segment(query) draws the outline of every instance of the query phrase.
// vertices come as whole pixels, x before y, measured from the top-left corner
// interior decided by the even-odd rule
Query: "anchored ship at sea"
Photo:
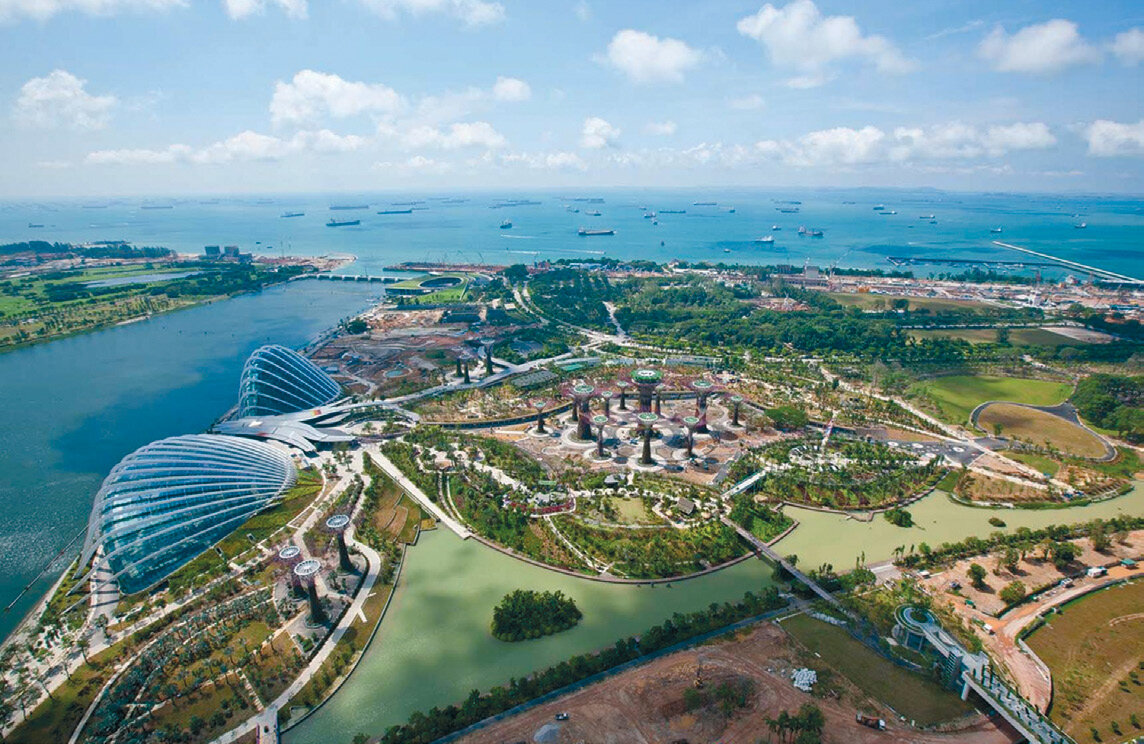
[[[578,231],[578,235],[582,237],[603,236],[610,236],[615,234],[614,229],[592,229],[580,228]]]
[[[326,227],[332,227],[353,226],[360,225],[360,220],[349,220],[339,221],[332,218],[326,223]]]

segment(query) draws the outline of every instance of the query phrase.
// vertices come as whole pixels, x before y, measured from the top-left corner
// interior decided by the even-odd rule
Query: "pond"
[[[746,591],[757,591],[770,582],[771,566],[754,559],[704,577],[655,587],[606,584],[564,575],[521,562],[472,540],[464,541],[445,529],[422,534],[417,545],[409,549],[397,592],[377,634],[356,671],[328,703],[282,737],[287,744],[344,744],[359,732],[378,736],[389,726],[404,722],[412,712],[461,701],[472,689],[485,689],[585,652],[610,645],[622,637],[640,632],[677,612],[693,611],[715,602],[739,600]],[[574,599],[585,616],[577,627],[554,636],[517,643],[499,642],[489,631],[493,609],[504,594],[519,588],[562,591]]]
[[[909,528],[896,527],[878,514],[870,523],[856,521],[845,516],[800,508],[786,507],[785,512],[799,522],[799,527],[774,546],[782,556],[797,555],[801,567],[814,568],[828,562],[840,571],[853,567],[855,559],[864,556],[868,564],[892,559],[895,547],[916,545],[924,542],[934,547],[944,542],[955,542],[971,535],[985,536],[999,529],[988,522],[990,517],[998,517],[1006,523],[1005,532],[1022,526],[1037,530],[1052,524],[1068,524],[1121,515],[1144,516],[1144,485],[1139,480],[1131,493],[1111,500],[1085,506],[1062,509],[992,509],[968,507],[955,502],[944,492],[936,491],[908,507],[915,525]]]

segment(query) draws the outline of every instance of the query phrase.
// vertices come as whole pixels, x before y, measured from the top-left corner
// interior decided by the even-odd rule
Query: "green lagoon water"
[[[449,531],[422,534],[419,544],[409,550],[398,590],[375,639],[352,676],[328,704],[283,736],[286,744],[342,744],[359,732],[377,736],[390,726],[405,721],[412,712],[461,701],[473,688],[484,690],[583,652],[606,646],[621,637],[637,633],[676,612],[696,609],[715,601],[733,600],[770,582],[771,568],[755,559],[711,575],[658,588],[609,585],[566,576],[525,564],[472,541],[462,541]],[[782,554],[798,554],[801,565],[818,566],[828,562],[843,570],[864,554],[869,563],[890,559],[895,546],[927,542],[933,545],[997,531],[987,520],[998,515],[1007,522],[1006,530],[1144,513],[1144,488],[1139,482],[1132,493],[1108,502],[1063,510],[978,509],[957,504],[938,491],[909,507],[917,526],[905,530],[879,517],[868,523],[805,509],[787,509],[801,524],[776,546]],[[585,616],[578,627],[549,638],[514,644],[494,640],[488,629],[493,607],[502,595],[516,588],[559,589],[575,599]]]
[[[944,542],[955,542],[971,535],[985,536],[999,530],[987,521],[997,516],[1006,522],[1005,532],[1021,527],[1037,529],[1053,524],[1068,524],[1121,515],[1144,515],[1144,484],[1137,482],[1132,492],[1116,499],[1095,504],[1065,509],[991,509],[967,507],[954,502],[943,492],[935,492],[908,507],[915,524],[912,528],[899,528],[879,516],[868,523],[856,521],[841,515],[788,507],[786,513],[799,521],[799,526],[775,546],[782,555],[797,555],[801,566],[816,567],[828,562],[840,570],[848,570],[863,553],[868,564],[891,559],[895,547],[916,545],[925,542],[935,547]]]
[[[654,587],[607,584],[571,577],[527,564],[493,550],[476,541],[464,541],[445,529],[421,535],[418,544],[410,549],[396,593],[376,637],[353,675],[328,703],[284,736],[286,744],[344,744],[360,731],[374,736],[393,724],[404,722],[412,712],[461,701],[474,688],[483,690],[585,652],[611,645],[619,638],[640,632],[675,613],[695,610],[716,602],[738,600],[747,591],[756,591],[770,583],[771,567],[754,559],[701,578]],[[562,591],[576,601],[585,618],[572,630],[542,639],[513,643],[499,641],[488,632],[494,606],[503,595],[518,588]]]

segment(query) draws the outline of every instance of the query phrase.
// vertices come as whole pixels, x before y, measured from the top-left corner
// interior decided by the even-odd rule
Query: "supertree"
[[[626,412],[627,408],[626,402],[627,390],[631,383],[625,380],[620,380],[616,382],[616,386],[619,390],[619,404],[618,409]]]
[[[339,556],[339,565],[342,571],[349,573],[355,572],[355,568],[349,556],[344,534],[346,529],[350,523],[350,516],[343,514],[336,514],[327,519],[325,524],[327,528],[336,534]]]
[[[606,438],[605,429],[605,425],[609,423],[609,415],[598,414],[592,417],[591,422],[596,428],[596,454],[599,459],[603,459],[606,457],[604,449],[604,443]]]
[[[657,414],[650,412],[642,412],[637,415],[638,423],[643,442],[641,459],[640,462],[644,465],[654,465],[655,463],[651,454],[651,440],[655,430],[655,426],[660,418]]]
[[[590,403],[596,391],[592,385],[584,383],[578,383],[565,388],[565,394],[573,400],[573,414],[577,424],[577,438],[583,441],[591,440],[591,424]]]
[[[536,432],[540,434],[546,434],[545,421],[545,409],[548,401],[539,399],[531,402],[531,406],[537,411],[537,425]]]
[[[695,416],[687,416],[682,418],[682,422],[687,430],[687,454],[688,458],[693,457],[694,436],[695,432],[701,423],[701,419]]]
[[[294,568],[294,573],[305,588],[309,600],[310,614],[310,620],[313,625],[320,625],[327,622],[328,617],[318,597],[316,585],[316,576],[322,565],[316,560],[310,559],[298,563]]]
[[[694,379],[689,385],[696,395],[696,415],[700,420],[698,432],[703,433],[707,433],[707,416],[708,402],[710,397],[717,389],[715,384],[708,380],[704,379]]]
[[[662,381],[662,371],[647,368],[642,368],[631,371],[631,382],[636,386],[639,404],[638,409],[640,413],[652,412],[652,402],[655,390]]]
[[[733,395],[730,399],[732,406],[732,425],[737,427],[740,426],[740,411],[743,398],[741,395]]]
[[[301,552],[300,548],[294,545],[287,545],[278,552],[278,560],[285,565],[290,577],[290,584],[291,592],[297,597],[301,597],[304,593],[298,578],[293,569],[301,561]]]

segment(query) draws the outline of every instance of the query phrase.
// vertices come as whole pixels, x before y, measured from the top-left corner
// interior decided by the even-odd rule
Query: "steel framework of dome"
[[[325,405],[339,397],[341,389],[337,383],[308,359],[294,351],[279,345],[267,345],[255,350],[244,365],[240,382],[238,417],[269,416],[296,412]]]
[[[102,545],[103,559],[123,593],[132,593],[148,588],[233,531],[249,517],[268,506],[296,482],[297,471],[288,453],[274,446],[236,437],[197,433],[163,439],[140,448],[123,459],[110,472],[95,497],[82,557],[84,565]]]

